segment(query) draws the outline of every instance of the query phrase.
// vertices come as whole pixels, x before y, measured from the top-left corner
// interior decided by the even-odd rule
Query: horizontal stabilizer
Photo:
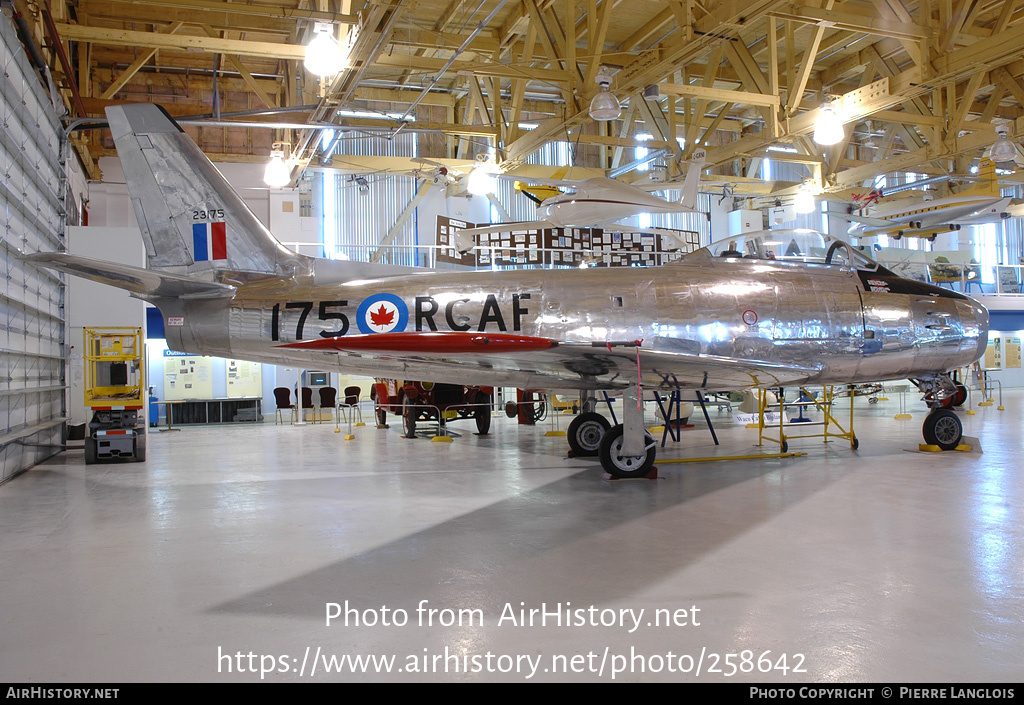
[[[310,350],[336,350],[346,352],[390,352],[399,353],[410,352],[423,354],[494,353],[546,350],[558,346],[558,341],[547,338],[495,333],[443,332],[404,332],[336,337],[291,343],[277,347]]]
[[[164,273],[133,266],[113,263],[61,253],[48,253],[43,252],[24,256],[25,260],[36,265],[53,269],[125,290],[140,297],[203,298],[227,298],[234,295],[235,287],[214,282],[197,281],[188,277]]]

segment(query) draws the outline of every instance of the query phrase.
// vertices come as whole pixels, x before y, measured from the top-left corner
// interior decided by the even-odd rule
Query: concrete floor
[[[566,459],[566,441],[496,416],[491,436],[477,437],[470,421],[452,425],[454,444],[402,439],[397,421],[387,431],[366,426],[349,442],[330,425],[188,427],[178,433],[151,433],[147,463],[84,466],[81,450],[70,450],[0,487],[0,680],[43,682],[92,681],[505,680],[775,682],[1023,681],[1024,677],[1024,565],[1021,391],[1010,391],[1000,412],[992,405],[964,418],[967,435],[979,437],[984,453],[918,453],[923,406],[908,394],[913,421],[894,421],[898,398],[872,405],[858,399],[859,452],[845,442],[793,441],[806,457],[661,466],[658,481],[606,482],[595,461]],[[671,445],[658,457],[756,452],[756,433],[712,412],[724,445],[716,450],[705,427],[684,431],[685,448]],[[325,673],[327,657],[395,656],[392,673]],[[573,623],[521,624],[518,610],[542,607],[571,613]],[[347,602],[355,611],[326,625],[327,604]],[[443,627],[460,609],[465,623]]]

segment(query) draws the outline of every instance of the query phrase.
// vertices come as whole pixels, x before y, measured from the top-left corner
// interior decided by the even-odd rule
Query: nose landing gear
[[[953,381],[948,374],[943,374],[911,381],[923,392],[926,404],[933,409],[926,418],[922,430],[924,439],[927,444],[937,446],[943,450],[953,450],[960,444],[963,432],[962,423],[952,407],[961,405],[966,401],[967,391],[965,385]]]

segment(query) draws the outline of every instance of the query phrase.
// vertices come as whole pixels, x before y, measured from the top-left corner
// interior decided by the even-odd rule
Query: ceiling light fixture
[[[470,194],[484,196],[496,192],[496,175],[499,169],[487,153],[478,153],[476,157],[476,163],[467,178],[466,188]]]
[[[827,146],[836,144],[844,138],[843,124],[838,112],[837,101],[827,101],[821,105],[815,124],[813,138],[814,142],[820,145]]]
[[[1017,167],[1015,163],[1017,152],[1015,145],[1008,139],[1009,129],[1005,124],[1000,124],[996,126],[997,139],[991,147],[988,156],[995,163],[997,168],[1005,170],[1013,170]]]
[[[347,68],[348,60],[347,51],[334,37],[335,26],[331,23],[325,22],[314,22],[314,36],[306,48],[304,63],[306,69],[315,75],[322,77],[332,76]]]
[[[815,199],[806,183],[800,186],[794,200],[794,208],[797,214],[801,214],[812,213],[815,209]]]
[[[287,161],[290,156],[290,143],[286,142],[274,142],[272,146],[271,156],[264,173],[264,182],[269,186],[276,188],[281,188],[290,183],[291,177],[291,168],[288,164]]]
[[[599,91],[592,100],[589,109],[589,116],[596,121],[608,121],[618,119],[621,114],[621,107],[617,98],[610,92],[609,87],[612,81],[612,76],[602,67],[595,80],[599,86]]]

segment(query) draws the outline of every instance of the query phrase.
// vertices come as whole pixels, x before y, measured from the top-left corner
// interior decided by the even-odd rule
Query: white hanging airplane
[[[456,236],[456,247],[464,252],[475,246],[478,234],[574,227],[600,227],[617,232],[636,232],[638,227],[617,222],[639,214],[701,213],[696,207],[698,186],[706,155],[705,149],[694,150],[685,179],[681,184],[681,195],[679,201],[669,201],[653,194],[679,187],[680,182],[667,182],[639,185],[630,184],[607,177],[596,177],[583,180],[549,179],[520,179],[522,183],[556,187],[565,191],[540,202],[537,210],[538,220],[502,223],[463,229]]]
[[[1001,196],[994,163],[986,158],[981,160],[978,170],[979,182],[971,188],[951,196],[931,200],[901,199],[891,203],[879,202],[873,207],[853,213],[831,212],[834,216],[853,222],[848,232],[851,236],[868,237],[883,234],[896,239],[903,237],[923,237],[933,240],[939,233],[960,230],[962,226],[994,222],[1011,216],[1009,210],[1012,198]]]

